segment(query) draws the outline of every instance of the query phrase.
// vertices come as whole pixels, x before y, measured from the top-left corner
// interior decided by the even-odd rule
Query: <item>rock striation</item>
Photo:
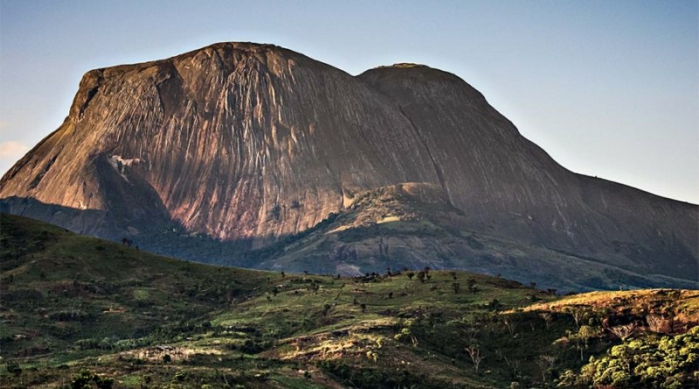
[[[692,281],[699,274],[698,255],[699,210],[697,206],[662,198],[624,185],[571,173],[518,133],[516,127],[487,103],[480,93],[455,75],[421,65],[403,64],[372,69],[356,77],[300,54],[276,46],[245,43],[220,43],[165,60],[93,70],[84,75],[69,114],[62,125],[22,158],[0,181],[1,210],[44,220],[80,232],[113,239],[132,237],[145,248],[202,261],[218,260],[238,264],[275,266],[274,257],[258,261],[243,253],[256,252],[317,228],[331,215],[349,214],[369,192],[407,183],[425,189],[420,196],[399,198],[453,209],[458,218],[438,220],[441,224],[517,242],[523,247],[534,245],[641,273]],[[222,248],[218,254],[186,251],[193,239],[207,239]],[[453,252],[449,267],[473,259]],[[430,207],[417,207],[424,218],[430,218]],[[330,271],[353,266],[345,260]],[[378,261],[364,262],[366,271]],[[392,215],[375,215],[380,221]],[[420,243],[410,249],[420,252]],[[327,262],[314,268],[328,268]]]

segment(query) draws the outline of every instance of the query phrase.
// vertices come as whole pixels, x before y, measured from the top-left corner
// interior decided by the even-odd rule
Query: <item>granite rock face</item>
[[[191,238],[197,234],[221,242],[237,242],[239,250],[261,249],[314,228],[330,215],[348,211],[366,193],[406,182],[431,188],[418,201],[436,202],[459,211],[459,228],[566,252],[629,269],[688,280],[697,275],[699,213],[697,206],[666,199],[619,184],[568,172],[543,151],[520,135],[514,125],[496,111],[479,92],[454,75],[424,66],[404,64],[374,69],[356,77],[292,51],[274,46],[243,43],[221,43],[165,60],[89,71],[83,78],[69,114],[62,125],[27,154],[0,181],[2,210],[48,221],[73,230],[109,238],[131,237],[157,249],[157,235],[167,231]],[[201,261],[198,255],[180,255]]]
[[[442,175],[441,184],[454,206],[467,212],[469,220],[474,226],[481,226],[500,236],[508,236],[549,247],[568,248],[577,253],[606,256],[619,253],[628,245],[637,247],[636,252],[626,254],[630,265],[667,272],[676,276],[691,274],[692,279],[699,279],[697,264],[699,228],[699,210],[697,206],[662,198],[627,186],[604,180],[572,173],[559,165],[540,148],[520,135],[514,125],[488,104],[481,94],[456,76],[422,66],[401,66],[370,70],[358,77],[393,100],[421,135]],[[659,258],[664,256],[674,263],[670,266]]]

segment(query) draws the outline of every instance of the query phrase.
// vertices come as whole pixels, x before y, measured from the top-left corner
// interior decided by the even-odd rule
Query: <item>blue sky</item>
[[[29,148],[58,127],[67,114],[81,76],[90,69],[169,57],[220,41],[247,41],[276,44],[302,53],[355,75],[376,66],[402,62],[421,63],[455,73],[482,92],[493,106],[516,124],[522,134],[545,149],[554,159],[572,171],[613,180],[664,196],[699,204],[699,1],[378,1],[158,1],[46,1],[0,0],[0,172],[6,171]]]

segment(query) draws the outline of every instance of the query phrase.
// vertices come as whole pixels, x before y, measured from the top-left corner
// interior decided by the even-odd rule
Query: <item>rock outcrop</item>
[[[274,266],[273,257],[257,262],[241,252],[259,251],[315,228],[328,216],[356,209],[358,198],[378,189],[410,182],[428,188],[416,202],[437,203],[458,213],[458,221],[442,218],[439,223],[456,223],[460,229],[567,253],[635,272],[688,280],[697,278],[699,212],[697,206],[666,199],[619,184],[571,173],[552,160],[544,151],[520,135],[514,125],[496,111],[479,92],[454,75],[424,66],[404,64],[374,69],[356,77],[292,51],[274,46],[243,43],[221,43],[165,60],[89,71],[83,78],[69,114],[62,125],[27,154],[0,180],[2,210],[48,221],[76,231],[113,239],[132,237],[146,248],[203,261],[225,258],[229,262]],[[224,248],[216,254],[176,249],[190,244],[196,235]],[[459,266],[459,253],[453,253],[450,266]],[[418,208],[429,217],[429,207]]]

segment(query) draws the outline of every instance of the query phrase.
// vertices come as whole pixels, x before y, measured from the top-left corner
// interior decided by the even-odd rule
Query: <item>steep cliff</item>
[[[434,205],[416,207],[412,217],[430,219],[436,203],[458,216],[434,220],[444,226],[514,241],[524,248],[533,245],[625,269],[688,280],[697,275],[697,228],[699,221],[697,207],[648,194],[619,184],[573,174],[555,163],[545,152],[521,136],[513,125],[488,104],[480,93],[454,75],[424,66],[406,64],[369,70],[357,78],[292,51],[269,45],[221,43],[165,60],[96,70],[86,73],[64,124],[21,159],[0,181],[2,210],[45,220],[77,231],[114,239],[129,236],[145,248],[193,259],[274,267],[293,259],[309,269],[343,270],[354,265],[346,261],[332,269],[320,259],[315,263],[270,249],[312,233],[338,234],[321,221],[332,215],[362,211],[364,224],[335,225],[343,230],[363,228],[388,218],[399,225],[405,218],[375,212],[378,204],[358,201],[367,194],[407,182],[421,191],[419,197],[397,196],[395,200]],[[467,267],[478,255],[454,249],[444,266]],[[421,263],[434,263],[435,252],[421,249],[423,238],[414,230],[410,251],[425,258]],[[355,270],[375,270],[381,261],[371,260]],[[365,258],[385,255],[368,252]]]
[[[241,44],[220,44],[163,61],[91,71],[84,77],[66,123],[25,157],[3,178],[1,195],[22,197],[76,209],[105,211],[120,220],[107,230],[125,226],[138,229],[138,216],[148,220],[173,218],[188,232],[199,232],[221,239],[260,239],[296,233],[312,226],[332,212],[337,212],[354,192],[388,184],[409,181],[427,181],[434,176],[434,167],[425,146],[415,142],[414,130],[408,120],[379,95],[349,75],[295,53],[272,46]],[[151,192],[155,201],[142,201]]]

